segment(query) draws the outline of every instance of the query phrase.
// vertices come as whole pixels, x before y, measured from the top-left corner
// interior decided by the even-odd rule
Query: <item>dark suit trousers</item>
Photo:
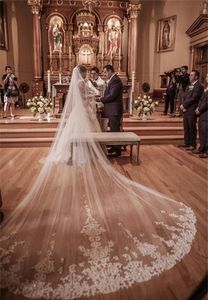
[[[197,127],[196,129],[197,115],[193,112],[183,113],[184,134],[184,143],[187,145],[196,147]]]
[[[174,104],[175,94],[175,90],[168,92],[165,98],[165,108],[164,113],[167,113],[168,111],[169,105],[170,107],[170,113],[173,113],[174,111]]]
[[[203,153],[208,153],[208,120],[202,120],[199,118],[198,124],[199,136],[200,146],[198,150]]]
[[[121,116],[109,116],[109,123],[110,131],[113,132],[120,132],[121,120]]]
[[[107,117],[109,118],[109,123],[110,131],[113,132],[120,132],[121,120],[121,116],[111,116]],[[112,149],[113,147],[114,151],[121,151],[121,147],[119,146],[113,146]]]

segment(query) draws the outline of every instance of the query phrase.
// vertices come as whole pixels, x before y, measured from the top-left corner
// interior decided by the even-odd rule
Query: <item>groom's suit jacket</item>
[[[114,116],[121,116],[123,112],[122,96],[123,92],[123,85],[121,79],[117,76],[119,75],[114,75],[109,82],[107,87],[106,88],[104,93],[104,97],[101,97],[101,100],[104,105],[104,112],[107,117]]]

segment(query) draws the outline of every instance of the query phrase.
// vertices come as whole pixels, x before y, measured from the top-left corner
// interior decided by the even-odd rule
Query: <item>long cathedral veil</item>
[[[140,184],[128,179],[116,171],[108,161],[102,148],[92,137],[92,131],[99,131],[99,127],[94,110],[93,100],[81,75],[77,66],[73,71],[72,78],[63,113],[56,137],[49,154],[37,178],[30,191],[11,216],[6,219],[2,227],[2,232],[0,253],[1,265],[1,286],[16,294],[20,294],[32,298],[63,299],[76,299],[80,297],[114,292],[122,288],[126,288],[136,283],[148,280],[166,270],[171,268],[189,252],[196,230],[195,224],[196,219],[192,210],[188,207]]]

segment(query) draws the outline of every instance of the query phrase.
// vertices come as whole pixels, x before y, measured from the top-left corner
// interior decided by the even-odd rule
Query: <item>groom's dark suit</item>
[[[121,79],[115,74],[110,80],[106,89],[104,93],[104,97],[101,97],[101,101],[104,105],[104,112],[107,117],[108,117],[109,121],[110,131],[115,132],[119,132],[120,130],[120,124],[123,111],[122,97],[123,89],[123,85]]]

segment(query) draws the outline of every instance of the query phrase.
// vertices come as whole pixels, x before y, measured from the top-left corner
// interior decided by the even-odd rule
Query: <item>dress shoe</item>
[[[175,114],[174,113],[170,113],[169,116],[169,117],[173,117],[171,118],[175,117]]]
[[[117,157],[121,156],[121,151],[117,150],[119,151],[114,151],[113,153],[109,154],[108,153],[108,157]]]
[[[197,148],[194,146],[190,146],[184,150],[188,151],[192,151],[192,152]]]
[[[112,146],[111,148],[107,149],[108,153],[111,154],[115,152],[115,150]]]
[[[166,115],[168,114],[164,112],[160,115]]]
[[[177,146],[180,148],[186,148],[191,147],[189,145],[185,144],[181,144]]]
[[[202,154],[202,152],[196,149],[191,152],[194,154]]]
[[[198,156],[201,158],[208,158],[208,154],[206,153],[202,153]]]

